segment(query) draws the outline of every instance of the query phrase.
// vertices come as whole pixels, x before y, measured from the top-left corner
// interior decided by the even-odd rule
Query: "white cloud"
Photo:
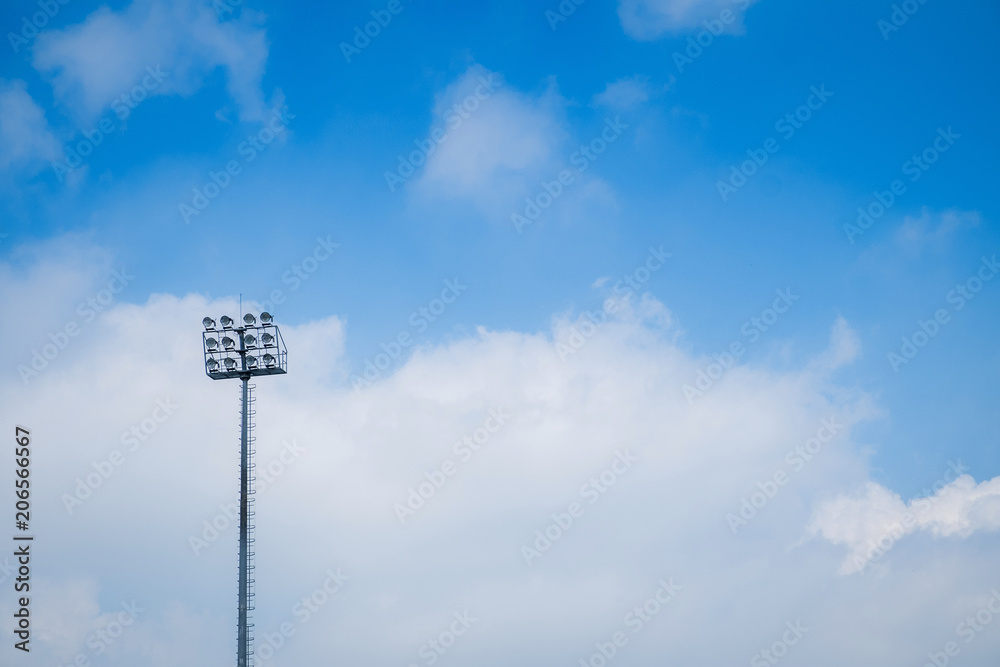
[[[27,90],[25,82],[19,80],[7,81],[0,79],[0,169],[6,169],[13,165],[30,169],[39,165],[41,161],[55,159],[59,154],[60,149],[57,141],[50,131],[43,111],[35,102]]]
[[[588,135],[572,136],[565,119],[566,100],[559,94],[554,79],[549,79],[545,89],[536,93],[521,92],[502,82],[500,75],[475,64],[436,97],[434,119],[423,144],[443,136],[424,164],[409,159],[417,174],[414,191],[431,200],[450,199],[472,205],[489,220],[511,225],[515,214],[523,221],[553,220],[570,225],[598,211],[607,212],[616,206],[614,190],[592,168],[625,132],[631,132],[629,124],[612,113]],[[498,82],[494,93],[484,96],[484,82]],[[561,172],[569,172],[568,186],[558,183]],[[595,141],[599,142],[597,151],[587,148]],[[517,221],[516,228],[520,233],[526,225]],[[601,137],[601,133],[614,138],[606,143]]]
[[[425,192],[439,196],[470,198],[489,207],[522,191],[526,180],[545,175],[558,158],[558,151],[567,136],[562,120],[564,102],[552,80],[544,91],[534,95],[520,92],[504,84],[500,75],[475,64],[437,96],[434,109],[435,122],[431,126],[445,129],[447,138],[428,159],[420,176],[419,187]],[[487,96],[483,80],[497,83],[496,91]],[[476,98],[477,89],[485,99]]]
[[[906,216],[902,224],[896,231],[895,238],[898,245],[911,252],[918,253],[925,248],[942,249],[960,229],[978,227],[981,223],[980,212],[952,209],[936,214],[924,206],[919,217]]]
[[[829,346],[826,351],[817,357],[813,362],[817,369],[829,372],[844,366],[858,359],[861,354],[861,343],[857,334],[843,317],[838,317],[833,326],[830,337]]]
[[[616,81],[607,85],[604,91],[595,96],[594,103],[598,105],[605,106],[618,110],[629,110],[646,102],[650,96],[650,87],[648,81],[645,77],[633,76]]]
[[[165,74],[149,95],[190,95],[200,88],[203,79],[219,67],[225,69],[228,92],[238,107],[243,120],[258,120],[264,117],[265,107],[261,86],[268,53],[268,43],[258,15],[246,9],[238,20],[220,21],[210,4],[194,0],[135,0],[131,5],[118,12],[103,7],[89,15],[83,23],[60,30],[44,32],[37,38],[33,59],[34,67],[51,79],[57,100],[71,109],[80,122],[91,122],[117,98],[140,85],[149,67]]]
[[[896,494],[873,482],[868,483],[860,495],[838,497],[818,507],[809,529],[834,543],[848,545],[849,553],[839,570],[843,575],[864,570],[872,561],[878,560],[902,538],[914,532],[926,531],[936,537],[967,537],[978,530],[993,531],[1000,529],[1000,477],[977,484],[970,475],[961,475],[929,497],[914,499],[907,504]]]
[[[729,34],[740,34],[743,30],[742,14],[758,0],[619,0],[619,17],[626,34],[637,40],[652,40],[667,34],[676,34],[701,31],[708,29],[705,22],[711,22],[713,31]],[[732,15],[732,20],[727,22],[723,13],[728,10]]]
[[[957,598],[974,599],[996,564],[974,548],[907,551],[908,567],[874,594],[867,584],[838,585],[834,549],[787,549],[809,524],[817,500],[867,481],[866,465],[850,436],[850,427],[873,413],[857,391],[832,391],[828,369],[854,357],[848,325],[835,324],[828,361],[789,371],[743,364],[728,371],[691,407],[681,391],[703,362],[676,346],[677,324],[665,305],[648,296],[627,304],[563,362],[556,349],[578,319],[559,315],[545,332],[479,330],[447,344],[423,346],[392,375],[357,393],[350,388],[343,321],[332,314],[296,327],[281,323],[290,352],[289,375],[259,379],[256,409],[259,472],[293,439],[305,450],[257,496],[257,644],[286,621],[296,629],[271,664],[312,664],[335,657],[351,665],[420,663],[419,645],[447,628],[453,613],[468,610],[481,621],[446,656],[456,664],[536,666],[577,662],[622,627],[623,615],[654,593],[659,578],[674,578],[684,589],[623,651],[633,664],[659,664],[666,651],[681,664],[737,664],[772,642],[788,620],[802,619],[810,638],[795,649],[802,664],[833,667],[860,655],[888,655],[877,664],[902,667],[921,657],[914,641],[951,630],[935,611]],[[139,664],[209,666],[232,652],[235,590],[235,533],[232,526],[196,557],[188,544],[236,493],[238,383],[210,381],[202,369],[200,322],[205,314],[236,313],[236,300],[158,294],[141,303],[116,305],[92,323],[26,388],[13,367],[33,343],[0,328],[0,342],[14,360],[0,380],[0,409],[5,421],[30,427],[37,444],[32,473],[45,482],[34,500],[46,552],[37,572],[56,581],[93,581],[50,616],[72,630],[38,637],[38,660],[87,649],[80,634],[134,597],[146,612],[101,663],[109,667]],[[15,321],[75,318],[70,302],[101,287],[102,272],[79,269],[77,284],[48,281],[43,273],[0,295],[0,309]],[[734,536],[725,517],[785,465],[786,452],[808,440],[831,415],[846,427]],[[62,499],[123,444],[120,435],[149,417],[157,401],[168,397],[178,408],[70,515]],[[975,500],[942,501],[935,527],[960,535],[994,517],[993,486],[975,492],[956,485],[955,493]],[[584,514],[530,567],[520,551],[572,502],[582,502]],[[449,459],[458,470],[403,526],[393,508]],[[291,610],[338,566],[352,577],[304,626]],[[455,453],[453,443],[476,431],[491,409],[503,409],[507,422],[466,462]],[[590,505],[580,488],[599,476],[623,449],[639,459]],[[860,609],[873,611],[844,643],[844,621]],[[9,478],[11,460],[0,460],[0,477]],[[10,599],[2,599],[0,614],[10,617]]]

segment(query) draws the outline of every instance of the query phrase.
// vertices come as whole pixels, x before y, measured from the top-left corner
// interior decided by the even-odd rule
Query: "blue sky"
[[[824,368],[813,399],[852,407],[851,451],[867,478],[907,500],[925,493],[952,461],[961,460],[978,482],[1000,476],[998,310],[1000,281],[986,281],[972,299],[953,296],[1000,248],[995,197],[998,95],[997,4],[928,0],[891,33],[892,2],[795,3],[784,1],[590,0],[553,25],[560,3],[418,3],[335,3],[331,5],[246,1],[226,12],[194,0],[141,0],[104,4],[68,0],[34,38],[6,40],[0,54],[0,252],[7,303],[24,330],[8,339],[7,382],[26,405],[41,409],[46,393],[23,385],[17,371],[77,302],[107,282],[110,267],[124,267],[135,276],[115,304],[157,310],[156,294],[229,305],[239,294],[252,308],[280,289],[285,302],[272,308],[280,323],[302,329],[307,349],[324,349],[308,332],[336,321],[327,346],[337,359],[291,360],[330,368],[311,380],[336,403],[385,345],[405,331],[422,347],[416,360],[408,348],[379,381],[403,383],[444,349],[457,355],[485,332],[560,340],[564,326],[601,307],[617,279],[644,264],[652,246],[672,255],[627,302],[637,333],[654,337],[620,354],[659,347],[691,362],[684,374],[659,378],[668,398],[686,406],[683,387],[734,341],[749,342],[742,326],[771,307],[777,290],[789,290],[800,299],[748,348],[737,365],[766,384]],[[941,309],[949,318],[912,360],[895,368],[888,358]],[[565,171],[573,178],[533,222],[518,229],[512,219]],[[466,287],[441,316],[418,330],[410,317],[441,294],[448,280]],[[446,138],[394,189],[385,178],[421,144],[429,146],[438,127]],[[845,229],[896,181],[900,194],[862,235]],[[19,35],[39,6],[19,0],[0,9],[3,31]],[[755,155],[768,158],[725,200],[718,184]],[[392,19],[359,52],[343,55],[374,11]],[[97,129],[101,142],[68,174],[53,167]],[[610,125],[621,129],[580,173],[580,152]],[[203,210],[188,216],[214,174],[227,183]],[[295,278],[295,267],[322,255],[307,279]],[[464,102],[476,106],[457,122],[447,111]],[[911,159],[927,152],[935,162],[915,171]],[[799,110],[794,133],[775,124]],[[122,94],[135,104],[122,116]]]

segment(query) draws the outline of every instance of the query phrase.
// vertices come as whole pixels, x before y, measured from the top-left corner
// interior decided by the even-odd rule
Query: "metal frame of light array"
[[[230,326],[221,326],[209,318],[205,318],[203,340],[205,372],[212,379],[226,379],[287,373],[287,351],[279,329],[267,314],[263,313],[269,323],[263,324],[250,314],[249,320],[237,327],[235,322],[223,315],[219,322],[228,321]]]

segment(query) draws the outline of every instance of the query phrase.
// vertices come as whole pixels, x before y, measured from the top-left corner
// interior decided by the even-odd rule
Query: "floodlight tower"
[[[238,631],[237,667],[252,667],[253,649],[252,625],[250,621],[253,593],[253,513],[251,509],[253,502],[253,421],[254,411],[250,409],[253,386],[248,383],[252,376],[283,374],[287,373],[287,351],[280,333],[269,312],[261,312],[259,320],[250,312],[243,317],[244,325],[235,327],[232,318],[223,315],[219,321],[220,329],[212,318],[204,317],[203,343],[206,374],[213,380],[239,378],[242,382],[241,421],[241,466],[239,562]]]

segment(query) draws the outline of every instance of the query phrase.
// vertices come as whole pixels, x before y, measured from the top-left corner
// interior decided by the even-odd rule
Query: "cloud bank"
[[[349,386],[353,361],[343,354],[349,328],[338,314],[295,325],[280,322],[290,351],[289,374],[257,381],[257,647],[269,646],[259,664],[307,664],[334,657],[348,664],[415,664],[544,665],[587,662],[619,631],[627,638],[618,657],[638,665],[661,664],[664,654],[686,663],[739,664],[781,638],[789,623],[809,629],[794,649],[797,660],[822,667],[878,656],[881,665],[913,665],[954,627],[952,620],[988,599],[995,563],[962,536],[997,525],[997,480],[977,485],[965,476],[943,489],[920,529],[946,538],[916,545],[900,540],[880,578],[840,576],[843,542],[853,550],[908,508],[901,500],[874,486],[860,500],[825,502],[868,482],[867,465],[853,438],[855,426],[878,415],[870,396],[836,383],[833,372],[855,357],[857,342],[845,321],[833,322],[830,348],[796,368],[780,370],[761,362],[734,365],[692,406],[681,390],[712,358],[691,352],[674,315],[651,295],[622,299],[607,322],[594,326],[586,316],[556,314],[545,331],[488,330],[421,347],[396,372],[357,392]],[[37,561],[37,664],[66,663],[81,655],[105,665],[205,665],[232,659],[237,534],[230,510],[238,492],[238,383],[212,381],[203,374],[199,327],[203,315],[238,314],[235,299],[162,294],[132,303],[128,289],[86,323],[73,305],[102,293],[115,266],[98,253],[87,262],[58,264],[77,281],[50,280],[44,271],[13,271],[19,289],[0,292],[0,307],[25,324],[16,337],[0,332],[11,354],[0,388],[3,421],[32,429],[39,557]],[[16,370],[69,318],[82,326],[39,374],[23,382]],[[781,485],[768,486],[788,457],[833,422],[837,434]],[[762,488],[768,498],[735,535],[725,517]],[[986,636],[964,653],[968,665],[986,666],[997,641]],[[120,633],[111,645],[98,638],[110,629]],[[801,541],[811,528],[826,539]],[[40,267],[52,251],[35,252]]]

